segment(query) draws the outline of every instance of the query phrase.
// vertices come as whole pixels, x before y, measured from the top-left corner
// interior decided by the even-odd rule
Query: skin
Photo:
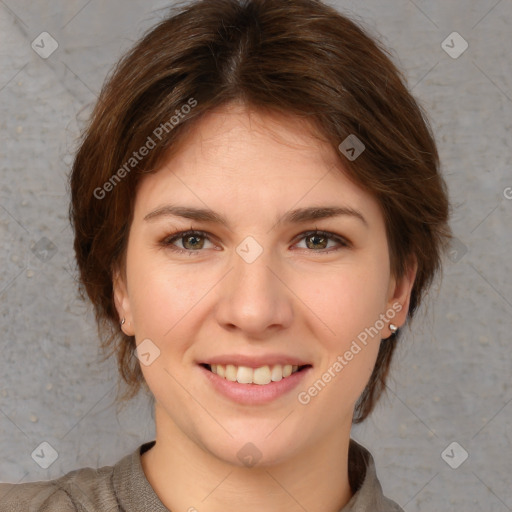
[[[390,336],[388,324],[306,405],[299,403],[297,395],[318,380],[366,327],[374,326],[379,316],[398,304],[402,309],[391,321],[398,326],[404,324],[416,268],[412,267],[400,280],[391,275],[384,221],[378,202],[345,176],[341,154],[313,134],[313,127],[295,118],[247,110],[242,104],[231,104],[206,115],[161,170],[144,178],[138,190],[127,249],[126,267],[115,273],[114,292],[120,318],[125,318],[124,333],[135,336],[137,344],[149,338],[161,352],[150,366],[140,365],[155,400],[156,445],[142,456],[143,471],[163,504],[171,510],[226,511],[243,510],[338,512],[352,496],[348,480],[348,448],[354,405],[370,377],[377,355],[380,339]],[[231,353],[255,355],[280,353],[299,357],[313,365],[306,378],[297,388],[266,405],[239,405],[215,391],[197,364],[211,357]],[[361,212],[366,222],[348,215],[293,224],[275,224],[288,210],[310,206],[344,206]],[[212,223],[167,216],[144,220],[147,214],[168,204],[211,209],[228,218],[230,228]],[[174,247],[196,254],[178,254],[162,243],[172,233],[192,229],[206,231],[208,238],[174,240]],[[264,250],[250,265],[235,250],[247,236],[252,236]],[[249,441],[262,453],[259,463],[250,468],[243,465],[236,453]],[[330,232],[349,240],[349,246],[342,246],[334,239],[304,237],[303,233],[317,229]]]

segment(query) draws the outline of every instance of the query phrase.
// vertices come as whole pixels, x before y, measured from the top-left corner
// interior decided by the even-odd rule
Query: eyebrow
[[[350,207],[330,206],[316,207],[310,207],[297,209],[286,212],[280,219],[276,221],[276,225],[289,224],[298,224],[310,221],[341,216],[347,216],[359,219],[368,228],[368,224],[361,212]],[[229,223],[225,217],[218,213],[208,209],[170,205],[165,205],[149,213],[144,217],[144,221],[151,221],[163,217],[180,217],[193,220],[213,223],[222,225],[229,228]]]

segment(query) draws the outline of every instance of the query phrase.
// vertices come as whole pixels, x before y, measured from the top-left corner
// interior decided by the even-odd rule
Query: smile
[[[213,373],[226,380],[233,382],[237,382],[241,384],[247,384],[266,385],[272,382],[278,382],[303,369],[308,365],[301,366],[288,364],[284,365],[277,364],[275,365],[265,365],[255,368],[244,366],[238,366],[231,364],[224,365],[222,364],[212,364],[204,366]]]
[[[249,405],[253,406],[269,404],[273,401],[286,396],[299,386],[313,369],[312,364],[297,364],[302,361],[288,361],[296,364],[280,364],[274,359],[284,359],[280,357],[260,358],[250,358],[238,357],[237,365],[228,363],[229,360],[235,362],[237,356],[233,358],[222,357],[223,363],[216,361],[201,364],[197,366],[214,392],[225,397],[231,401],[243,405]],[[270,363],[271,359],[275,360],[269,365],[264,362]]]

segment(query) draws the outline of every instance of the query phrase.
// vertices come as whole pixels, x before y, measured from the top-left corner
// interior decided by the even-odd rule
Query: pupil
[[[191,235],[185,238],[186,241],[185,246],[186,248],[187,246],[187,245],[190,240],[194,240],[198,241],[199,239],[199,237],[195,235]],[[195,245],[198,245],[193,243],[191,245],[193,246],[192,249],[194,249],[196,248]]]
[[[325,237],[318,235],[312,235],[308,238],[311,240],[319,239],[319,240],[324,242],[322,245],[322,248],[325,245]],[[317,245],[313,243],[312,245]]]

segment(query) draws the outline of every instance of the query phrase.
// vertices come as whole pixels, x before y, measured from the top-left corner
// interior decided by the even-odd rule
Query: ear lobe
[[[417,272],[417,263],[416,258],[413,257],[404,274],[399,278],[392,279],[388,301],[387,308],[393,308],[396,312],[398,303],[401,307],[393,322],[395,324],[399,327],[405,323],[409,307],[411,295]]]
[[[130,336],[134,336],[132,317],[131,313],[129,297],[125,280],[117,269],[114,273],[113,282],[113,287],[114,301],[119,317],[119,322],[124,333]],[[121,325],[121,323],[124,318],[124,321]]]

